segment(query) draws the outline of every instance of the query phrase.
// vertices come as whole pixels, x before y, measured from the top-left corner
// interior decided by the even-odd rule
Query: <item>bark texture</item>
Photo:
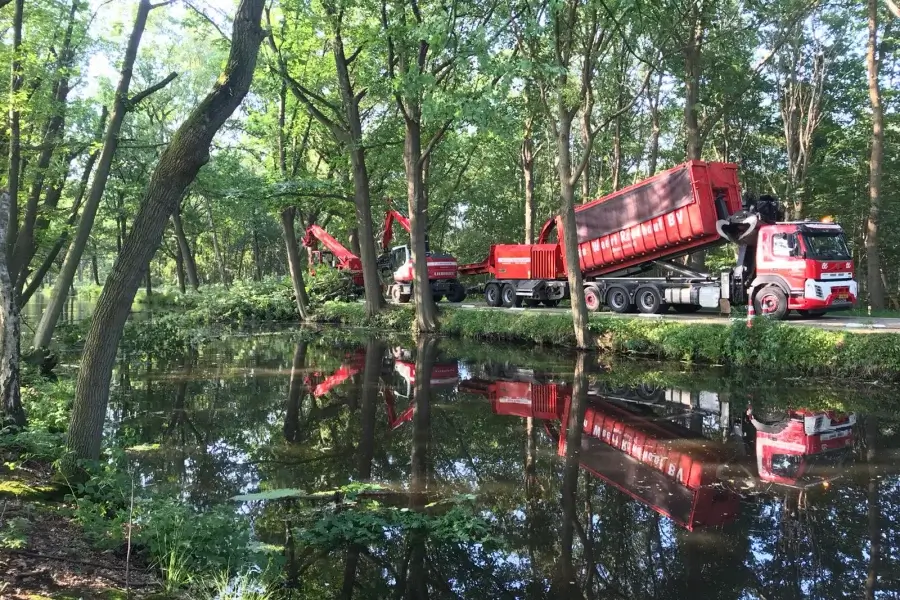
[[[881,185],[884,150],[884,109],[882,103],[879,79],[880,67],[878,40],[878,0],[868,0],[868,37],[867,62],[869,97],[872,109],[873,129],[871,141],[871,151],[869,165],[869,210],[866,226],[865,244],[867,257],[867,284],[869,299],[869,306],[874,309],[883,309],[885,305],[885,295],[881,277],[881,256],[879,236],[879,227],[881,203]]]
[[[171,217],[181,258],[182,257],[186,279],[194,291],[199,291],[199,278],[195,259],[184,230],[180,207],[178,207]]]
[[[295,227],[296,207],[287,207],[281,213],[281,220],[283,235],[285,243],[289,269],[298,311],[300,318],[305,321],[309,319],[308,298],[305,288],[303,273],[304,266],[301,260]]]
[[[7,422],[23,427],[26,423],[26,417],[21,404],[19,370],[19,357],[20,322],[13,284],[9,275],[7,253],[0,251],[0,354],[0,407],[0,428]],[[4,244],[10,232],[10,194],[5,190],[0,193],[0,248],[5,248]]]
[[[252,82],[263,32],[260,22],[265,0],[241,0],[234,21],[231,49],[224,70],[208,96],[202,100],[176,132],[170,144],[163,153],[148,185],[129,235],[101,293],[85,343],[67,439],[67,455],[63,469],[72,470],[78,459],[99,459],[103,426],[108,400],[111,375],[117,347],[136,292],[162,239],[166,225],[181,199],[200,169],[209,159],[210,145],[215,134],[243,100]]]
[[[535,237],[535,156],[533,134],[533,118],[527,118],[521,150],[521,162],[523,171],[525,203],[525,244],[533,244]]]
[[[21,135],[19,103],[18,95],[23,83],[20,52],[21,52],[24,5],[24,0],[15,0],[12,28],[12,59],[11,63],[8,122],[9,129],[8,166],[7,191],[9,195],[9,219],[6,239],[6,249],[11,256],[18,234],[18,221],[19,217],[18,204],[19,182],[21,166]]]

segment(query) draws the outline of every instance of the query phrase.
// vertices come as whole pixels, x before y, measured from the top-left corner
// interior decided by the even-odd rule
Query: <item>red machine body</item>
[[[412,294],[412,284],[414,280],[414,266],[409,245],[404,245],[391,248],[390,245],[393,238],[393,223],[397,223],[407,231],[412,232],[409,219],[394,209],[389,209],[386,214],[382,238],[382,256],[379,260],[379,265],[385,278],[389,278],[388,289],[388,297],[397,303],[405,303],[410,301]],[[465,289],[458,281],[458,262],[452,255],[430,252],[426,235],[426,255],[428,278],[435,301],[445,297],[452,302],[461,302],[465,297]]]
[[[365,361],[365,352],[357,352],[351,355],[347,355],[345,362],[329,376],[323,377],[320,373],[316,372],[306,378],[305,383],[312,394],[316,397],[321,397],[347,381],[362,371]]]
[[[320,226],[313,224],[308,227],[302,242],[304,246],[310,249],[310,266],[314,268],[314,264],[327,264],[348,274],[352,278],[354,285],[364,286],[361,259],[351,252]],[[326,250],[322,251],[317,248],[320,242]]]
[[[624,189],[575,208],[579,267],[585,281],[585,297],[589,310],[600,310],[604,303],[617,312],[661,313],[671,306],[684,312],[705,307],[729,312],[732,303],[756,302],[758,312],[783,318],[792,309],[809,315],[852,307],[857,295],[853,264],[839,225],[813,222],[775,223],[774,216],[758,206],[744,207],[735,164],[691,161]],[[537,244],[500,244],[492,246],[484,262],[460,266],[461,275],[489,274],[494,278],[486,284],[485,299],[490,306],[552,305],[569,296],[563,238],[553,244],[549,238],[559,222],[559,216],[545,223]],[[738,267],[726,274],[714,275],[692,271],[671,261],[693,252],[730,242],[740,246]],[[655,267],[670,274],[660,277],[646,277],[641,274]]]
[[[384,394],[389,427],[393,430],[399,427],[404,423],[412,420],[415,408],[415,399],[413,395],[413,387],[416,381],[416,375],[415,362],[410,360],[395,360],[394,371],[403,381],[402,389],[398,391],[397,386],[389,385],[384,389]],[[438,388],[455,386],[459,380],[458,362],[437,363],[433,364],[429,387],[433,389]],[[408,406],[398,415],[396,406],[398,397],[406,399]]]

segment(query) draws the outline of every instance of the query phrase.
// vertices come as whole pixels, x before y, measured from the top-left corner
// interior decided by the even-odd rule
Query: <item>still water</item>
[[[117,373],[107,432],[118,446],[128,447],[143,486],[176,485],[182,498],[202,509],[226,503],[253,521],[256,540],[286,555],[291,584],[313,597],[402,598],[817,598],[896,597],[900,594],[898,566],[900,483],[897,394],[874,388],[841,388],[648,363],[604,364],[600,358],[433,340],[405,344],[324,331],[299,342],[296,334],[247,337],[218,342],[174,362],[121,365]],[[381,484],[352,502],[317,504],[334,524],[328,546],[305,549],[303,528],[326,527],[299,514],[303,499],[235,502],[233,496],[268,490],[327,491],[362,482]],[[385,507],[402,515],[388,525],[366,519]],[[352,508],[365,497],[369,513]],[[465,506],[472,518],[454,517]],[[353,518],[333,519],[341,509]]]

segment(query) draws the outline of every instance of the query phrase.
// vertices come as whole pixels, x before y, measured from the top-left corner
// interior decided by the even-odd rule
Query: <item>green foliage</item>
[[[15,517],[5,522],[0,530],[0,548],[17,549],[24,548],[27,544],[27,538],[31,523],[29,520],[22,517]]]

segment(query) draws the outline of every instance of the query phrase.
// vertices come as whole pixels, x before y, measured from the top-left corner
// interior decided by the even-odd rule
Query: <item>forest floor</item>
[[[137,557],[99,551],[89,544],[80,526],[73,521],[71,500],[65,497],[64,490],[51,482],[52,468],[49,464],[32,461],[22,464],[13,452],[0,450],[0,456],[5,464],[5,479],[0,485],[0,600],[38,600],[47,598],[60,600],[96,598],[110,600],[122,598],[147,598],[160,588],[159,581]]]

